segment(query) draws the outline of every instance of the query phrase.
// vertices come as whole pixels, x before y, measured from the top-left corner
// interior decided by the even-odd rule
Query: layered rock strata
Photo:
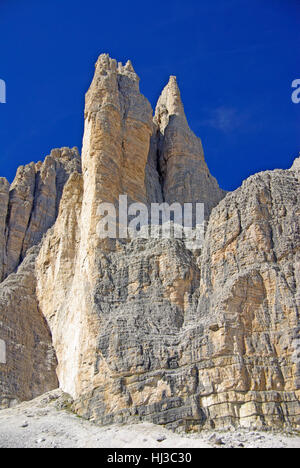
[[[52,345],[51,333],[44,317],[39,307],[36,294],[35,262],[39,247],[31,248],[17,273],[12,273],[0,286],[0,335],[4,348],[5,359],[0,362],[0,408],[6,408],[24,400],[30,400],[51,389],[57,388],[58,384],[56,373],[57,362],[55,351]]]
[[[81,170],[80,156],[77,149],[62,148],[53,150],[44,162],[31,163],[26,166],[20,166],[11,187],[5,178],[0,179],[1,210],[0,215],[0,262],[1,279],[5,278],[16,269],[25,257],[27,250],[31,247],[39,243],[43,235],[53,224],[57,216],[58,208],[64,185],[70,174],[75,170]]]
[[[183,426],[188,430],[203,428],[252,427],[300,427],[300,410],[299,311],[300,303],[299,210],[300,184],[298,159],[290,170],[265,172],[251,177],[237,190],[226,195],[209,172],[204,159],[201,142],[189,129],[176,79],[172,77],[160,96],[153,119],[151,106],[139,90],[139,80],[130,62],[124,66],[104,54],[97,61],[94,79],[86,96],[85,125],[82,154],[82,175],[77,154],[63,178],[47,176],[49,183],[34,196],[35,215],[28,215],[27,201],[33,198],[30,165],[16,185],[23,188],[11,194],[6,180],[1,180],[0,195],[4,207],[0,221],[0,256],[3,260],[3,277],[22,262],[16,275],[10,275],[0,287],[18,276],[29,260],[26,253],[31,245],[41,243],[35,248],[34,277],[29,294],[34,304],[25,310],[36,309],[46,321],[56,355],[50,362],[43,356],[38,359],[51,374],[46,380],[53,389],[53,362],[57,359],[57,375],[60,387],[75,399],[74,408],[80,415],[100,423],[146,420],[173,428]],[[119,195],[128,195],[128,203],[204,203],[207,228],[203,249],[192,251],[182,239],[127,239],[117,235],[116,239],[100,239],[97,231],[100,203],[112,203],[118,208]],[[7,225],[12,210],[11,206],[29,220]],[[11,381],[19,379],[21,388],[26,375],[17,369]],[[39,210],[39,206],[49,206],[49,219]],[[12,305],[1,311],[7,321]],[[49,174],[49,162],[44,162],[45,174]],[[28,398],[30,392],[20,393],[18,398]],[[29,370],[36,380],[34,364]],[[29,322],[34,331],[36,324]]]

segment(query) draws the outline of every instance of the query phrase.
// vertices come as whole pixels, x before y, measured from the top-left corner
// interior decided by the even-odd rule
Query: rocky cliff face
[[[18,169],[16,177],[11,185],[4,178],[0,179],[0,277],[5,280],[0,283],[0,337],[5,343],[7,363],[0,362],[0,405],[7,406],[16,401],[31,399],[50,389],[56,388],[58,384],[56,373],[57,362],[49,328],[37,302],[36,289],[35,262],[40,246],[38,246],[43,236],[56,220],[64,185],[71,173],[76,170],[81,171],[81,161],[77,149],[62,148],[53,150],[44,162],[32,163]]]
[[[1,339],[5,344],[6,362],[0,361],[0,408],[7,408],[20,401],[32,399],[49,390],[57,388],[58,382],[55,370],[57,365],[55,350],[52,345],[51,334],[39,307],[36,294],[35,262],[39,247],[37,246],[29,250],[17,273],[13,273],[0,285],[0,333]]]
[[[201,142],[189,129],[176,79],[171,77],[158,102],[154,116],[149,102],[139,92],[139,80],[130,62],[124,66],[103,54],[97,61],[94,79],[86,96],[85,125],[82,154],[82,172],[78,153],[74,150],[56,150],[43,162],[20,169],[12,186],[0,178],[0,264],[4,280],[0,285],[0,294],[7,297],[0,305],[0,336],[7,344],[7,364],[0,363],[2,403],[30,398],[56,386],[55,368],[60,387],[75,398],[74,407],[79,414],[100,423],[147,420],[173,428],[184,426],[188,429],[208,427],[298,427],[300,423],[300,334],[299,308],[300,304],[299,208],[300,186],[298,159],[289,171],[280,170],[253,175],[236,191],[226,195],[209,172],[205,162]],[[129,203],[204,203],[207,228],[202,250],[190,250],[182,239],[100,239],[97,233],[99,203],[110,202],[117,206],[119,195],[127,194]],[[17,360],[16,351],[21,345],[27,351]],[[21,329],[27,330],[21,340]]]
[[[206,217],[208,218],[211,211],[225,195],[225,192],[220,189],[215,178],[211,176],[205,161],[201,140],[190,130],[184,111],[179,89],[177,84],[176,77],[171,76],[169,82],[163,91],[158,101],[155,113],[154,122],[156,123],[157,139],[158,166],[161,176],[163,199],[170,204],[177,202],[182,204],[187,203],[204,203]]]
[[[56,218],[64,185],[70,174],[76,170],[80,171],[81,166],[80,157],[77,149],[62,148],[53,150],[50,155],[46,157],[45,161],[20,167],[13,182],[10,186],[6,179],[0,178],[0,185],[1,208],[0,217],[0,265],[1,279],[5,278],[17,268],[25,257],[29,248],[39,243],[43,235],[53,224]]]

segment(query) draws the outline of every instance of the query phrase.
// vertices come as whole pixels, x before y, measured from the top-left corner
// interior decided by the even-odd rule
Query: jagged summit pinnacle
[[[181,117],[187,126],[187,120],[185,115],[184,108],[181,98],[181,95],[176,76],[171,75],[167,84],[164,88],[158,100],[154,115],[154,122],[157,123],[159,122],[163,132],[169,121],[170,115],[175,115]],[[103,86],[99,80],[100,77],[106,81],[111,77],[110,82],[113,76],[117,76],[119,81],[125,76],[131,80],[131,85],[137,90],[137,84],[140,80],[132,64],[131,60],[128,60],[125,65],[115,59],[110,57],[108,53],[102,53],[99,57],[95,65],[96,69],[94,80],[93,80],[98,88]],[[126,88],[129,90],[128,82]]]
[[[133,66],[131,60],[128,60],[124,66],[122,62],[117,62],[117,60],[113,58],[110,57],[109,54],[103,53],[98,58],[95,65],[96,70],[98,67],[103,71],[107,71],[114,72],[120,74],[132,73],[133,74],[137,76]]]
[[[169,121],[169,116],[174,115],[181,117],[187,125],[187,120],[185,115],[184,108],[181,98],[181,95],[176,76],[171,75],[169,79],[168,83],[164,88],[160,96],[156,107],[154,121],[155,119],[156,123],[160,122],[163,132]]]

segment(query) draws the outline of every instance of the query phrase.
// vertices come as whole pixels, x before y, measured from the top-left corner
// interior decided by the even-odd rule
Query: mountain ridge
[[[182,426],[189,430],[205,428],[299,428],[300,420],[300,325],[299,321],[300,299],[300,226],[299,222],[300,168],[297,158],[290,170],[268,171],[251,176],[234,192],[227,193],[221,189],[206,165],[201,141],[189,128],[175,77],[171,77],[159,99],[154,114],[149,101],[139,92],[139,80],[130,61],[124,66],[103,53],[97,61],[93,81],[86,95],[84,136],[81,160],[76,149],[57,149],[41,163],[20,168],[10,189],[4,179],[0,179],[0,266],[2,273],[0,287],[0,338],[6,342],[7,363],[0,363],[0,403],[5,407],[54,389],[57,385],[74,398],[74,409],[80,415],[101,424],[147,421],[174,429]],[[121,194],[127,194],[129,203],[193,203],[205,203],[206,232],[202,250],[191,251],[181,239],[100,239],[97,233],[99,203],[111,203],[115,207]]]

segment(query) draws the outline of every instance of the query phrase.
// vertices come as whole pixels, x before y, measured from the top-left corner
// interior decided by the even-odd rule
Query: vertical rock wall
[[[81,161],[77,149],[62,148],[54,150],[46,157],[45,161],[20,167],[11,186],[5,179],[0,179],[0,276],[3,280],[0,284],[0,336],[5,348],[6,362],[0,363],[0,404],[3,408],[19,401],[31,399],[58,386],[56,371],[57,363],[55,351],[52,345],[52,337],[45,318],[41,311],[37,300],[36,289],[35,261],[38,254],[42,237],[55,222],[64,186],[70,175],[76,170],[81,171]]]
[[[299,292],[300,288],[299,165],[297,159],[291,170],[260,173],[250,178],[236,191],[226,195],[209,172],[204,157],[201,142],[189,129],[176,79],[171,77],[158,102],[153,120],[151,106],[139,90],[139,79],[129,62],[124,66],[104,54],[99,57],[91,86],[86,96],[85,123],[82,156],[82,175],[78,155],[70,150],[56,150],[41,164],[20,168],[10,190],[5,180],[0,179],[0,196],[3,202],[0,220],[0,262],[3,278],[19,266],[17,273],[9,276],[0,286],[6,295],[0,306],[0,339],[5,329],[10,360],[15,343],[26,348],[26,359],[15,364],[10,375],[3,366],[1,394],[26,398],[56,384],[53,377],[55,357],[48,359],[52,342],[56,355],[59,386],[75,398],[75,409],[81,416],[103,423],[147,420],[173,428],[183,426],[188,429],[241,427],[300,427],[299,385]],[[204,203],[208,225],[203,250],[190,251],[181,239],[100,239],[97,232],[100,202],[110,202],[117,208],[119,195],[128,195],[128,202]],[[8,330],[20,330],[19,315],[26,325],[26,343],[8,337]],[[26,387],[29,375],[35,388]],[[40,242],[33,252],[27,249]],[[37,360],[31,357],[34,348]],[[42,372],[46,380],[39,380]]]

